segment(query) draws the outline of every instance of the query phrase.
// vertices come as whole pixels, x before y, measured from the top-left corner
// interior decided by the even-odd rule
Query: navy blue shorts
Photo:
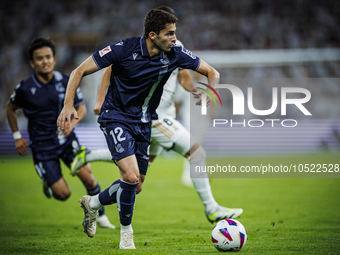
[[[136,157],[140,173],[146,175],[147,170],[148,166],[151,131],[151,123],[131,123],[114,122],[110,123],[106,123],[105,127],[101,125],[101,128],[104,134],[110,151],[112,156],[112,160],[119,160],[131,155],[135,155]]]
[[[75,135],[71,134],[71,139],[68,139],[64,144],[59,146],[58,149],[52,150],[47,149],[43,153],[40,148],[38,152],[32,149],[33,160],[36,171],[40,178],[50,186],[59,180],[62,176],[61,166],[59,158],[69,167],[75,155],[75,153],[80,146],[78,141]]]

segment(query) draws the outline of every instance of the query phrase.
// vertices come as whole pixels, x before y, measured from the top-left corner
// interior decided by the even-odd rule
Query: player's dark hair
[[[144,32],[145,38],[149,38],[149,33],[153,31],[154,32],[158,35],[159,34],[161,30],[165,29],[167,24],[169,24],[176,23],[178,20],[175,16],[170,13],[169,12],[157,9],[151,9],[146,15],[144,22]]]
[[[171,7],[163,5],[159,6],[153,9],[155,9],[162,10],[170,13],[175,16],[175,12]]]
[[[30,61],[31,60],[33,60],[33,52],[37,49],[39,49],[46,46],[51,48],[52,52],[53,52],[53,56],[55,56],[55,45],[53,41],[49,39],[43,38],[39,37],[41,38],[37,38],[32,41],[28,48],[28,53]]]

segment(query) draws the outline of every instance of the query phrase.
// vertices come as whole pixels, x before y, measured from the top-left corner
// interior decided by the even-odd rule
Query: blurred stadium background
[[[217,1],[191,0],[185,1],[173,0],[170,4],[160,1],[141,1],[129,0],[125,1],[89,0],[52,0],[48,1],[40,0],[27,1],[23,0],[1,0],[0,5],[0,105],[1,109],[0,114],[0,154],[16,153],[13,139],[6,120],[5,105],[15,86],[32,72],[30,68],[26,50],[31,40],[38,36],[53,37],[57,47],[57,70],[68,74],[91,53],[123,38],[142,35],[144,16],[149,9],[163,4],[169,5],[174,9],[179,20],[177,27],[177,36],[185,46],[219,70],[222,77],[235,78],[340,78],[340,2],[335,0],[324,1],[320,0],[293,0],[279,1],[261,0]],[[77,128],[77,133],[82,143],[92,149],[103,148],[105,141],[97,126],[92,110],[96,90],[100,73],[98,75],[85,78],[82,86],[88,110],[88,115],[83,124]],[[338,149],[340,140],[338,121],[331,128],[327,130],[326,142],[318,141],[324,148]],[[335,109],[339,109],[340,84],[336,83],[330,95],[329,91],[322,94]],[[19,125],[23,135],[27,137],[25,130],[27,123],[21,113]],[[338,120],[340,115],[338,110],[330,118]],[[320,107],[330,107],[326,104]]]

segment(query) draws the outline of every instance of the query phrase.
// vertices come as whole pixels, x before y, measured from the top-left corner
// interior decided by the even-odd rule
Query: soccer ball
[[[213,229],[211,235],[213,244],[217,250],[222,252],[233,251],[238,251],[242,249],[246,243],[247,239],[247,234],[245,229],[243,225],[239,221],[232,219],[225,219],[218,222]]]

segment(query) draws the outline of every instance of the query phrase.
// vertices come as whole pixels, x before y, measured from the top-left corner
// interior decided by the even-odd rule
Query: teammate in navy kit
[[[16,149],[20,156],[24,156],[28,155],[27,142],[21,135],[17,123],[16,110],[22,108],[25,115],[28,119],[28,130],[30,138],[29,145],[32,151],[34,165],[37,173],[44,183],[44,192],[47,197],[53,197],[58,200],[64,201],[70,196],[71,192],[69,187],[62,175],[59,159],[62,159],[65,164],[69,167],[76,153],[82,149],[73,131],[74,127],[86,116],[86,109],[80,89],[78,89],[73,103],[77,110],[79,119],[73,119],[70,123],[70,128],[63,134],[57,134],[56,120],[62,108],[68,77],[53,69],[56,63],[55,50],[55,46],[52,41],[44,38],[36,38],[29,46],[28,53],[30,60],[30,64],[34,71],[32,75],[19,83],[7,104],[6,108],[7,118],[15,140]],[[97,195],[100,191],[100,186],[92,173],[90,164],[87,164],[79,170],[78,176],[87,190],[88,195]],[[99,227],[115,228],[109,221],[107,217],[102,210],[99,213],[98,223]]]
[[[132,217],[135,200],[135,194],[141,191],[148,165],[151,130],[151,119],[157,119],[156,109],[162,94],[164,85],[171,74],[178,67],[195,70],[208,77],[210,82],[216,81],[219,77],[219,73],[205,62],[183,47],[174,45],[176,40],[175,34],[177,18],[173,15],[165,11],[152,9],[147,13],[144,23],[144,35],[140,37],[127,38],[94,53],[72,72],[65,96],[64,107],[59,116],[57,123],[59,130],[66,133],[70,125],[71,116],[78,118],[77,112],[73,105],[76,90],[82,78],[87,75],[112,65],[112,72],[110,85],[98,121],[105,136],[112,156],[120,171],[121,179],[116,181],[106,190],[95,196],[85,196],[79,201],[84,209],[85,215],[83,226],[89,236],[95,236],[95,230],[96,213],[98,209],[105,205],[116,203],[119,211],[121,230],[120,249],[136,249],[133,240]]]

